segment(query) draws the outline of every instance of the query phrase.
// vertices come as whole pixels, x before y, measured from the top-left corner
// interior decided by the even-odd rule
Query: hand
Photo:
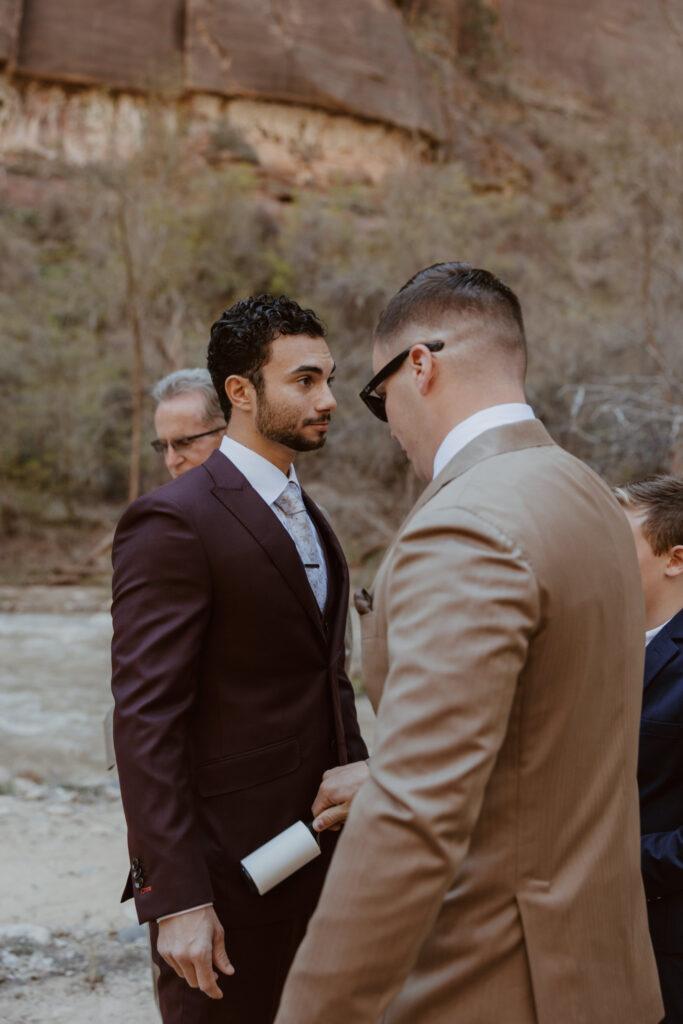
[[[339,829],[348,816],[352,800],[369,775],[368,763],[363,760],[333,768],[325,772],[311,811],[314,815],[313,828],[319,832],[328,829],[335,831]]]
[[[213,969],[213,965],[224,974],[231,975],[235,973],[226,952],[224,942],[224,930],[213,907],[206,907],[168,918],[159,923],[157,947],[160,955],[192,988],[198,988],[212,999],[221,999],[223,994],[217,984],[218,976]]]

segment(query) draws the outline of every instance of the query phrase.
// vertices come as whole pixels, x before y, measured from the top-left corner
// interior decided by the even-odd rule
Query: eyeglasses
[[[169,441],[157,439],[150,442],[153,449],[160,454],[165,454],[169,446],[176,452],[181,452],[189,448],[197,439],[217,433],[225,430],[225,425],[194,435],[179,438]]]
[[[377,387],[392,375],[397,372],[412,350],[418,344],[422,344],[432,352],[440,351],[445,346],[443,341],[416,343],[400,353],[387,363],[362,390],[359,396],[369,410],[379,419],[386,422],[387,418],[385,407],[385,398],[373,393]]]

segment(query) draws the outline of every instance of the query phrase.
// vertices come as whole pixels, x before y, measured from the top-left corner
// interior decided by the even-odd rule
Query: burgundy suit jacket
[[[226,457],[217,451],[202,465],[134,502],[121,517],[114,543],[112,685],[115,700],[114,737],[132,868],[123,898],[134,894],[141,923],[213,900],[224,925],[232,927],[305,915],[315,906],[336,836],[323,834],[322,856],[263,897],[250,892],[240,873],[239,859],[300,818],[307,821],[323,772],[332,766],[368,756],[356,720],[352,689],[344,670],[344,631],[348,600],[348,573],[341,549],[326,519],[304,493],[304,501],[322,539],[328,563],[328,602],[321,615],[293,541],[273,512]]]

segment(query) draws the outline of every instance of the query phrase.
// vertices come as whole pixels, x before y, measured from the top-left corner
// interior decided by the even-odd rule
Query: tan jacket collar
[[[501,454],[533,447],[550,445],[554,443],[543,424],[537,418],[508,424],[485,431],[461,449],[427,486],[406,518],[405,523],[436,494],[442,487],[474,466],[488,458]]]
[[[443,469],[427,486],[398,529],[381,562],[370,592],[364,589],[355,593],[354,601],[357,611],[362,615],[372,610],[377,582],[387,564],[391,553],[406,526],[419,510],[448,483],[482,461],[500,454],[536,447],[552,445],[554,442],[541,422],[536,418],[495,427],[479,435],[457,453]]]

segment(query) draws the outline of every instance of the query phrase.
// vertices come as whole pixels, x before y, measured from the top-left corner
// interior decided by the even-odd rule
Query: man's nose
[[[322,411],[333,411],[337,405],[337,401],[330,387],[326,384],[323,388],[316,403],[316,408]]]

